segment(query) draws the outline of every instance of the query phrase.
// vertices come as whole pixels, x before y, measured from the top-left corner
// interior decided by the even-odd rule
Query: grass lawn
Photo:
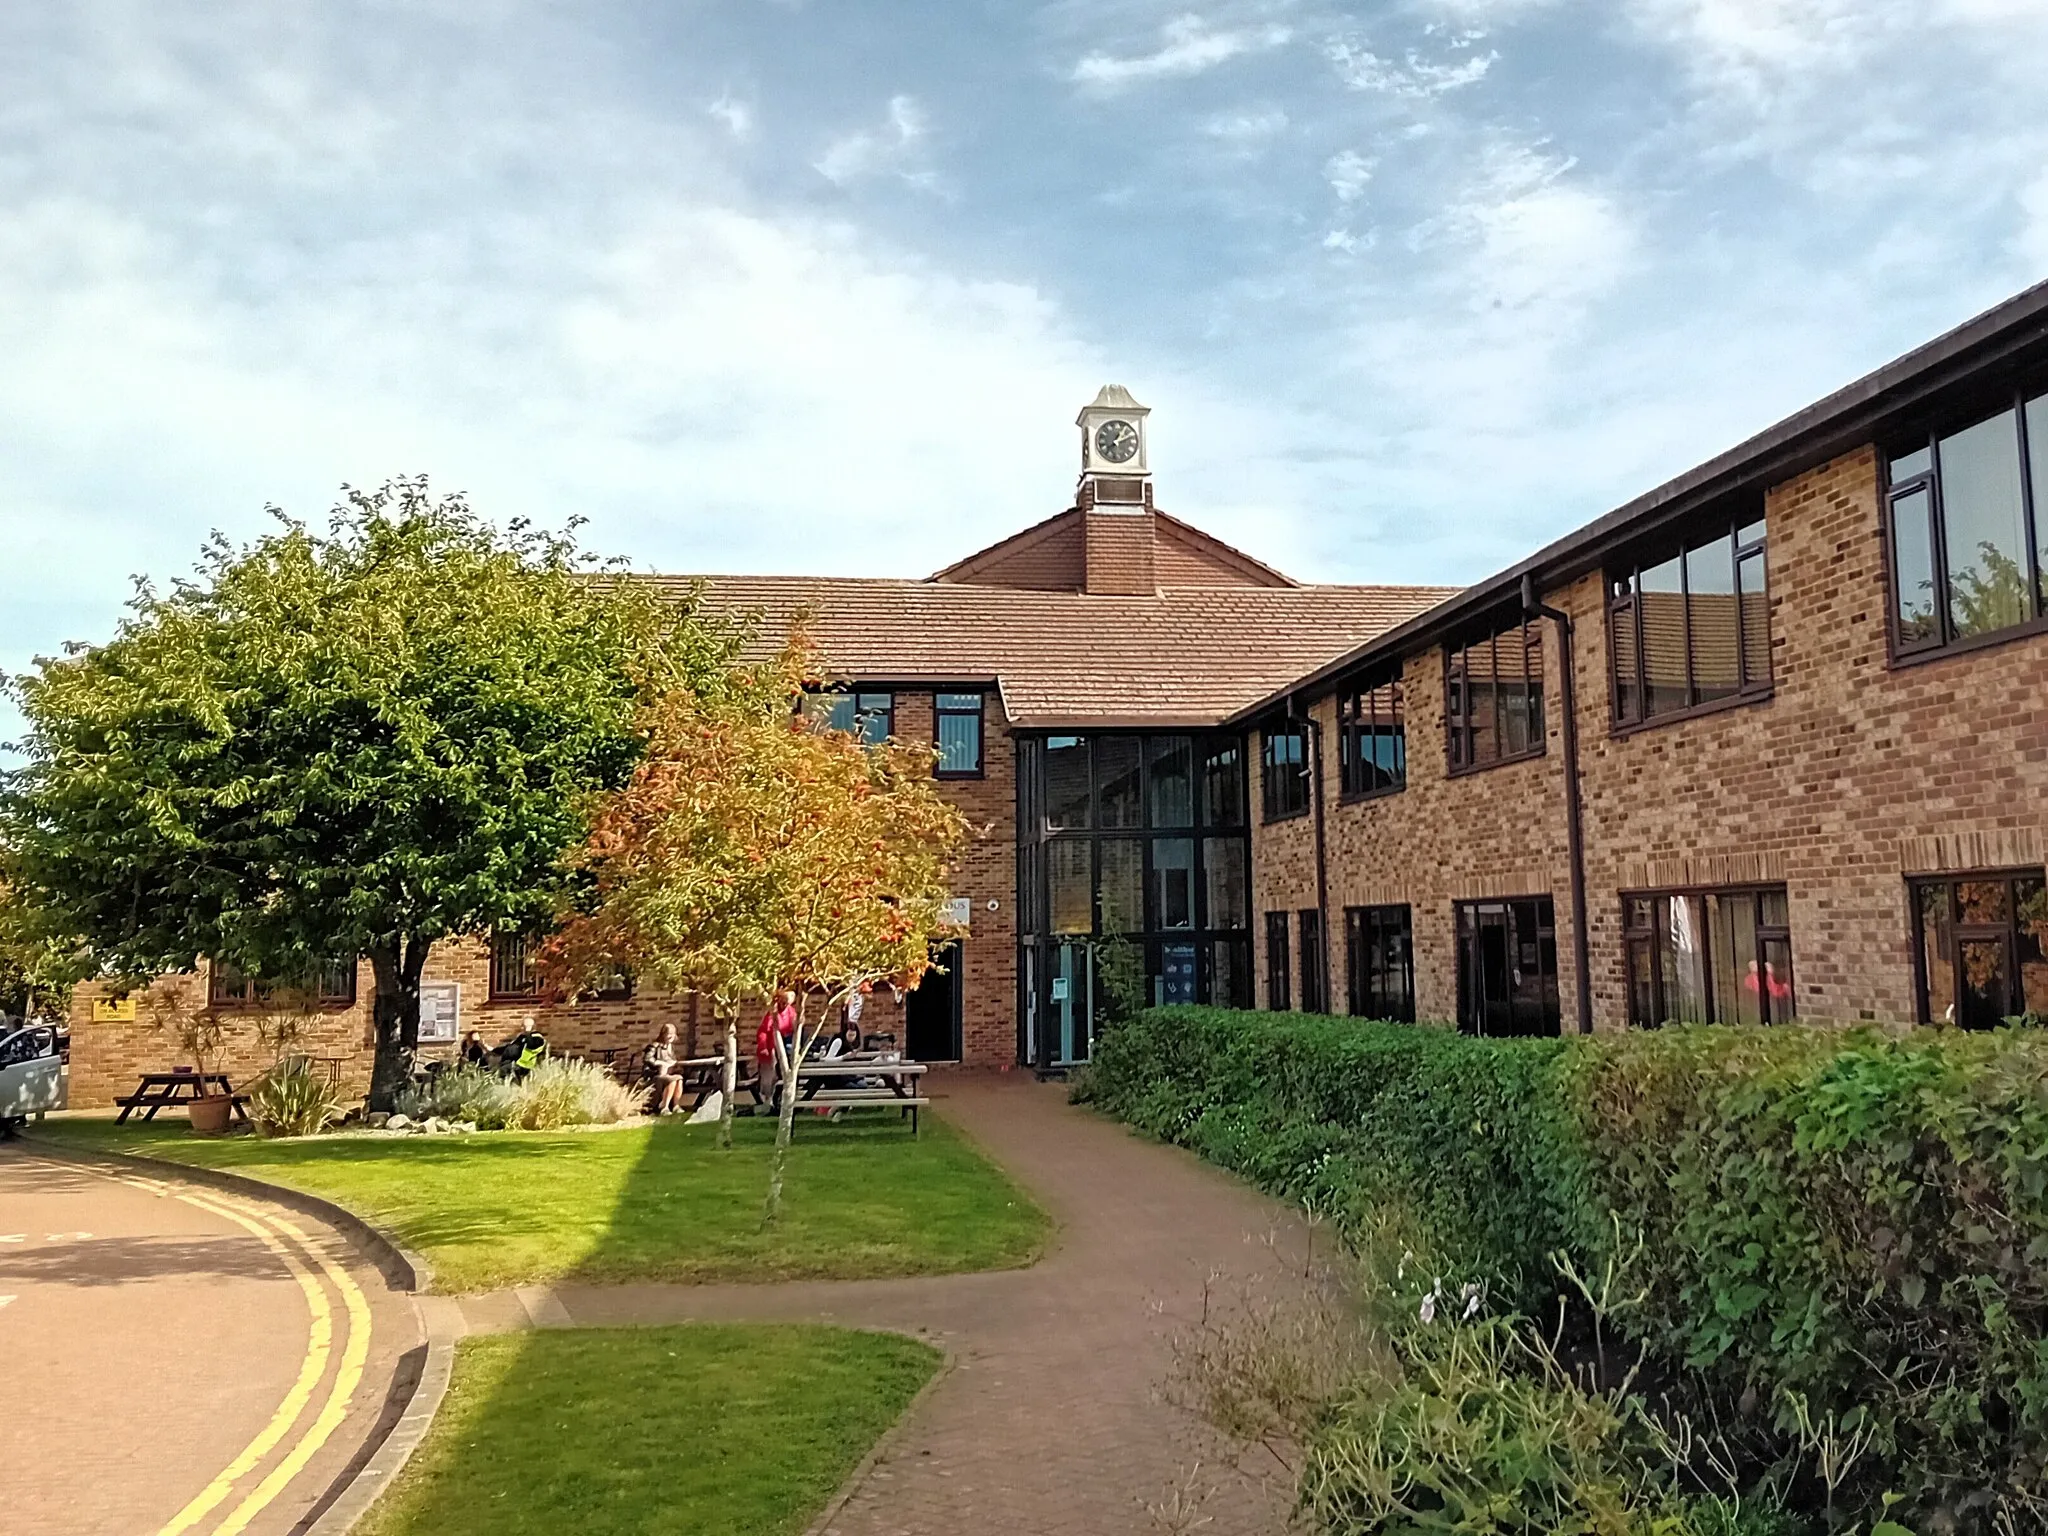
[[[934,1372],[941,1357],[928,1346],[898,1336],[811,1326],[761,1327],[685,1325],[665,1328],[543,1331],[467,1339],[459,1345],[451,1391],[419,1451],[358,1529],[365,1536],[625,1536],[782,1536],[800,1532]]]
[[[1042,1212],[990,1162],[937,1118],[927,1114],[920,1139],[894,1118],[799,1123],[793,1143],[782,1218],[771,1231],[761,1229],[774,1122],[740,1118],[731,1152],[718,1148],[715,1127],[666,1122],[602,1132],[496,1133],[440,1137],[331,1136],[297,1141],[194,1137],[181,1121],[115,1126],[110,1118],[53,1118],[33,1133],[57,1141],[223,1168],[323,1196],[369,1219],[429,1259],[439,1291],[462,1292],[541,1282],[702,1281],[873,1277],[1014,1267],[1040,1253],[1050,1225]]]

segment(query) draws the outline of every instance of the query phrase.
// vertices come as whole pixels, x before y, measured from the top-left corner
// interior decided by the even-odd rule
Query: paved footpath
[[[338,1234],[298,1211],[181,1180],[60,1160],[25,1145],[0,1145],[0,1375],[7,1393],[0,1419],[0,1530],[85,1536],[286,1535],[316,1517],[327,1491],[378,1435],[420,1335],[412,1306]]]
[[[942,1111],[1032,1192],[1061,1225],[1054,1252],[1031,1270],[890,1281],[711,1286],[561,1286],[462,1298],[463,1319],[472,1331],[698,1320],[814,1320],[923,1333],[955,1360],[827,1527],[832,1536],[948,1536],[969,1530],[1009,1536],[1106,1536],[1175,1528],[1155,1514],[1183,1482],[1197,1490],[1209,1536],[1264,1536],[1284,1529],[1288,1491],[1252,1465],[1222,1466],[1186,1416],[1159,1398],[1173,1364],[1173,1336],[1198,1324],[1207,1305],[1299,1284],[1305,1236],[1283,1209],[1182,1151],[1140,1140],[1109,1121],[1067,1105],[1062,1087],[965,1073],[934,1084]]]

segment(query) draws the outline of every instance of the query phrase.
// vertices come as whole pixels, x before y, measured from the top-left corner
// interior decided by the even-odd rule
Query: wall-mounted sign
[[[95,998],[92,1003],[92,1020],[96,1023],[120,1023],[135,1022],[138,1018],[138,999],[133,994],[120,998]]]
[[[1067,977],[1053,977],[1051,981],[1051,1000],[1056,1003],[1067,1001],[1069,994],[1069,982]]]
[[[950,898],[945,905],[945,921],[950,925],[966,931],[971,925],[972,901],[967,898]]]
[[[422,982],[420,989],[420,1019],[418,1037],[420,1043],[454,1043],[460,1036],[460,983],[453,981]]]

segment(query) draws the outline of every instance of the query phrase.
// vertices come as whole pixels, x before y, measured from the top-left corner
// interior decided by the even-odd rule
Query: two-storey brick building
[[[946,791],[983,830],[956,875],[967,935],[916,995],[878,999],[869,1018],[923,1059],[1056,1067],[1087,1059],[1099,1011],[1106,943],[1137,959],[1147,996],[1457,1022],[1490,1033],[1541,1033],[1688,1019],[1989,1022],[2048,1003],[2048,284],[2013,300],[1466,590],[1301,584],[1154,508],[1144,408],[1113,386],[1082,412],[1082,476],[1071,508],[923,579],[676,577],[714,607],[760,615],[767,645],[801,620],[836,685],[814,703],[847,729],[934,742]],[[569,1051],[636,1047],[659,1022],[707,1023],[690,999],[621,996],[544,1006],[517,938],[445,946],[429,966],[441,1026],[503,1037],[529,1016]],[[85,989],[74,1006],[74,1103],[102,1102],[171,1054],[163,1037]],[[367,977],[342,966],[329,981],[317,1040],[367,1073]],[[179,980],[180,1006],[233,1010],[256,995],[239,977],[217,974]]]

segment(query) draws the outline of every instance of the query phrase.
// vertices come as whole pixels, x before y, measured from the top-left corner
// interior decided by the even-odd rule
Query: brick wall
[[[1084,512],[1085,542],[1085,590],[1092,594],[1153,596],[1157,590],[1154,556],[1153,518],[1150,512],[1102,512],[1091,509]]]
[[[1575,621],[1592,992],[1596,1029],[1627,1024],[1620,891],[1781,881],[1788,887],[1798,1012],[1813,1020],[1910,1020],[1915,1008],[1907,875],[2044,863],[2048,842],[2048,636],[2023,637],[1981,650],[1898,668],[1888,665],[1878,457],[1862,449],[1771,489],[1768,499],[1773,689],[1770,699],[1617,735],[1611,724],[1603,580],[1595,574],[1545,596]],[[1319,700],[1328,824],[1332,1004],[1344,1008],[1343,907],[1403,901],[1413,907],[1418,1017],[1443,1021],[1456,1017],[1454,900],[1551,893],[1557,915],[1561,1003],[1568,1030],[1575,1010],[1554,630],[1546,624],[1546,756],[1453,779],[1445,774],[1443,656],[1440,649],[1406,660],[1409,784],[1402,793],[1346,806],[1338,801],[1333,697]],[[1254,829],[1254,890],[1258,913],[1314,904],[1312,817]],[[1262,996],[1264,924],[1255,917]]]

